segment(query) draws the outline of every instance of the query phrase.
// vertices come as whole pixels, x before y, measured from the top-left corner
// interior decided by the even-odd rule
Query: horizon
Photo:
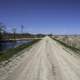
[[[49,34],[53,33],[51,34],[61,34],[59,35],[68,34],[80,34],[80,6],[80,1],[78,0],[53,0],[55,1],[51,0],[26,0],[28,1],[24,0],[0,0],[0,22],[4,23],[7,27],[7,31],[10,32],[12,32],[12,28],[16,28],[18,33],[22,32],[21,31],[21,25],[25,25],[24,26],[23,32],[26,33],[36,33]]]

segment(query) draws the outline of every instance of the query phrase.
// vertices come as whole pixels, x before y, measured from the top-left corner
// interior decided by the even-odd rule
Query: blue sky
[[[7,30],[10,31],[11,31],[13,27],[16,27],[17,28],[17,32],[20,32],[21,31],[21,27],[20,27],[23,23],[24,27],[24,32],[39,33],[45,33],[62,34],[80,34],[80,1],[78,0],[0,0],[0,22],[2,22],[7,26]]]

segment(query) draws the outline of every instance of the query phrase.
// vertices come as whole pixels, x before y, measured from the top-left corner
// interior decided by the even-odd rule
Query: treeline
[[[16,38],[14,39],[26,38],[40,38],[46,36],[43,34],[36,34],[26,33],[20,34],[22,33],[15,33],[15,35],[14,37],[14,33],[7,33],[3,34],[3,39],[12,39]]]
[[[0,40],[7,40],[12,39],[25,38],[40,38],[46,36],[43,34],[36,34],[28,33],[24,33],[23,30],[24,26],[22,24],[21,27],[21,33],[17,33],[17,31],[15,27],[14,29],[13,27],[12,32],[8,32],[7,29],[7,27],[2,23],[0,23]]]

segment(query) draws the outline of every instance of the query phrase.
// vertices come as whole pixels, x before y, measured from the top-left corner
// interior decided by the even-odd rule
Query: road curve
[[[59,44],[55,41],[48,37],[43,38],[40,42],[39,42],[35,45],[33,45],[32,49],[28,50],[30,51],[26,51],[24,52],[25,56],[22,59],[18,65],[11,73],[6,76],[4,74],[4,78],[2,79],[0,79],[1,80],[80,80],[80,57],[74,53],[65,48]]]

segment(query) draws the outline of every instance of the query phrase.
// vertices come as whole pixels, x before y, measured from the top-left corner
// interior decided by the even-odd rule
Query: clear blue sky
[[[15,27],[17,28],[17,32],[18,32],[22,31],[19,29],[21,29],[20,27],[22,23],[24,26],[24,32],[39,33],[45,33],[62,34],[80,34],[80,0],[0,0],[0,22],[3,22],[6,26],[7,24],[7,30],[10,31],[11,31],[12,28]]]

